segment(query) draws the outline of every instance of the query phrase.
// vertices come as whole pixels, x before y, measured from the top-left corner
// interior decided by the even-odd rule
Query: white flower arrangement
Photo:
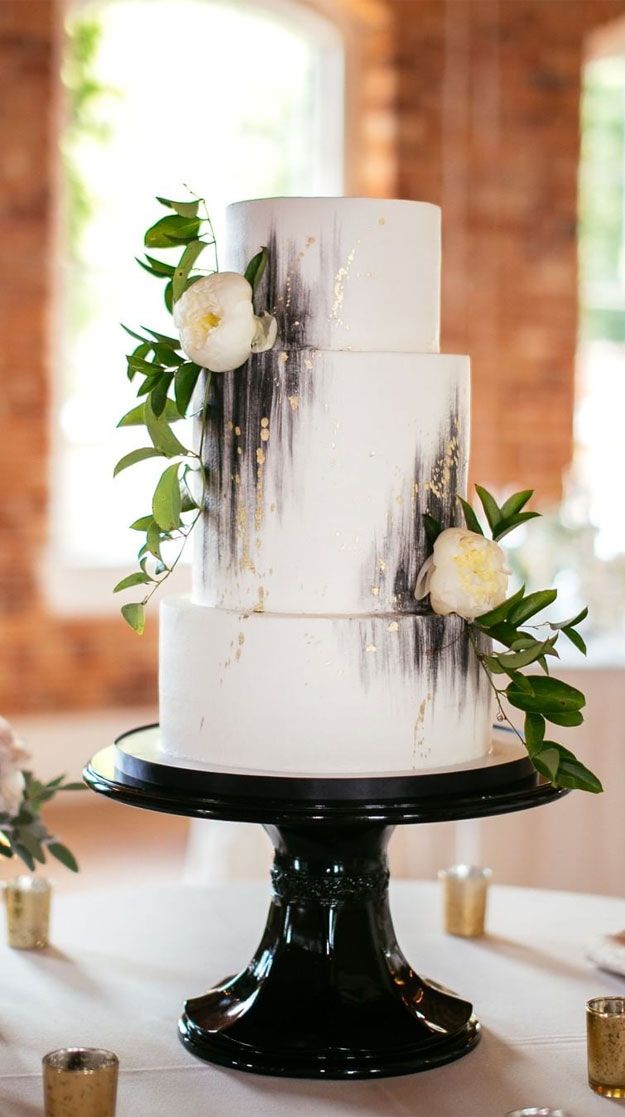
[[[26,766],[30,760],[30,755],[10,723],[0,715],[0,855],[9,858],[17,856],[33,871],[36,862],[45,863],[47,851],[72,871],[78,871],[78,866],[73,854],[52,835],[48,831],[40,817],[41,806],[60,791],[85,790],[82,783],[64,783],[64,777],[59,777],[46,784],[39,783]]]
[[[475,486],[493,538],[488,539],[472,507],[459,497],[467,527],[444,527],[428,513],[423,516],[425,532],[433,549],[418,574],[415,590],[417,601],[429,596],[430,609],[438,615],[457,614],[465,620],[477,660],[486,673],[498,710],[497,719],[506,722],[525,746],[536,770],[557,786],[597,793],[603,790],[600,780],[565,747],[547,737],[547,724],[572,727],[583,723],[584,693],[549,674],[548,657],[558,658],[556,643],[562,633],[585,655],[586,645],[576,626],[588,616],[585,608],[577,616],[558,622],[527,623],[556,600],[557,590],[544,590],[526,594],[524,586],[506,599],[509,571],[499,540],[520,525],[540,515],[536,512],[524,510],[533,494],[530,489],[514,494],[500,507],[486,488]],[[519,732],[505,713],[504,701],[524,713],[524,734]],[[484,650],[484,636],[496,645],[490,652]],[[524,672],[530,665],[537,665],[542,674]]]

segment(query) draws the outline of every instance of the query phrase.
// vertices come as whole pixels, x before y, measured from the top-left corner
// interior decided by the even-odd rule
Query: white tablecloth
[[[499,887],[492,888],[488,935],[479,941],[447,938],[440,929],[438,886],[401,882],[392,885],[392,909],[400,943],[414,967],[472,1000],[485,1032],[477,1049],[457,1062],[422,1074],[370,1082],[321,1082],[265,1078],[228,1070],[195,1060],[177,1041],[176,1020],[184,1000],[247,963],[260,937],[268,900],[268,886],[233,884],[205,890],[181,886],[120,893],[77,894],[56,899],[52,949],[38,954],[0,949],[0,1117],[30,1117],[41,1113],[40,1057],[48,1050],[67,1045],[105,1046],[118,1052],[122,1064],[118,1117],[306,1117],[313,1114],[322,1117],[498,1117],[519,1106],[562,1106],[571,1117],[599,1117],[615,1110],[586,1086],[584,1001],[591,995],[625,990],[625,981],[596,971],[584,958],[585,944],[596,935],[625,927],[625,902],[605,897]]]

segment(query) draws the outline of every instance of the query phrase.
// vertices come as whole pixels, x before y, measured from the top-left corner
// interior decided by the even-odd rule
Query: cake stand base
[[[490,778],[462,794],[454,789],[458,774],[451,773],[419,795],[415,777],[399,780],[390,799],[385,781],[368,780],[359,797],[322,797],[314,783],[308,788],[286,780],[272,783],[270,797],[266,782],[253,776],[231,776],[226,795],[220,781],[199,788],[194,774],[172,766],[172,782],[140,780],[117,767],[114,747],[97,753],[85,770],[85,780],[92,789],[116,800],[149,809],[200,817],[262,823],[274,844],[273,891],[266,928],[255,956],[243,971],[187,1002],[179,1026],[180,1040],[198,1057],[236,1069],[275,1076],[341,1079],[383,1077],[426,1070],[464,1056],[479,1040],[480,1028],[470,1003],[436,983],[418,975],[405,958],[397,942],[388,903],[387,845],[395,825],[484,816],[531,808],[566,794],[534,774],[518,776],[515,768],[503,768],[496,787]]]
[[[403,956],[396,939],[389,909],[386,849],[393,827],[371,824],[356,826],[265,827],[274,843],[273,894],[266,929],[256,954],[245,971],[187,1003],[179,1027],[183,1043],[197,1056],[242,1070],[295,1077],[360,1078],[416,1072],[458,1058],[478,1042],[479,1028],[469,1003],[417,975]]]

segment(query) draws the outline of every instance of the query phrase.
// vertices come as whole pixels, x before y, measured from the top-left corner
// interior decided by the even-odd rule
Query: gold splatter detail
[[[268,429],[264,428],[263,428],[260,433],[260,437],[263,442],[267,442],[268,441],[270,437],[270,433]]]
[[[384,572],[386,568],[386,562],[384,559],[380,559],[379,562],[379,568],[381,572]]]
[[[352,266],[356,251],[356,247],[354,247],[349,254],[347,258],[346,264],[340,267],[337,272],[334,279],[334,299],[330,315],[331,319],[343,324],[340,314],[343,307],[345,283],[348,278]]]
[[[316,237],[314,236],[308,236],[306,240],[306,247],[309,247],[313,245],[316,241]]]
[[[238,438],[241,434],[241,429],[238,425],[234,427],[234,433]]]
[[[296,394],[288,397],[288,401],[292,410],[292,411],[296,411],[299,406],[299,398]]]
[[[241,645],[245,642],[245,634],[241,631],[238,635],[238,644]]]
[[[263,465],[265,463],[266,457],[264,450],[261,448],[256,449],[256,460],[259,465]]]
[[[427,705],[433,695],[429,693],[420,703],[417,716],[414,727],[414,743],[413,764],[416,768],[416,762],[417,752],[423,750],[424,740],[424,725]]]
[[[238,455],[242,455],[242,451],[243,452],[241,447],[237,447],[237,453]]]
[[[373,586],[372,588],[371,586],[371,592],[373,596],[379,596],[380,590],[381,589],[377,586]]]
[[[387,627],[387,631],[392,632],[397,632],[399,628],[398,622],[396,621],[392,621]]]
[[[234,423],[230,420],[228,420],[226,425],[228,430],[230,431],[234,430]]]
[[[430,480],[423,486],[436,497],[440,499],[449,494],[452,480],[453,470],[459,463],[459,440],[457,436],[453,436],[446,445],[444,452],[433,467]]]
[[[305,358],[304,361],[304,367],[307,369],[312,369],[313,367],[313,362],[309,358]]]
[[[272,502],[270,506],[270,510],[272,513],[275,512],[276,508],[276,503],[274,502]]]
[[[269,420],[267,417],[263,417],[260,422],[262,428],[265,428],[269,426]]]
[[[253,610],[256,613],[261,613],[265,611],[265,591],[264,587],[260,586],[259,589],[259,594],[258,601]]]
[[[377,652],[377,648],[375,644],[371,643],[366,646],[366,652],[369,653],[373,653]]]
[[[288,353],[283,351],[284,352],[280,352],[278,359],[280,364],[286,364],[289,358],[289,354]]]
[[[386,223],[386,218],[382,217],[380,217],[378,221],[378,224],[381,225],[385,225]]]

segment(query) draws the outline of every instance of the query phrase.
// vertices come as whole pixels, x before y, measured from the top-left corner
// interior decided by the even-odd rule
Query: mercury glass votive
[[[119,1062],[118,1058],[113,1052],[94,1048],[67,1048],[51,1052],[42,1058],[45,1117],[115,1117]]]
[[[446,933],[464,937],[477,937],[483,935],[484,931],[488,887],[492,874],[492,869],[465,865],[457,865],[440,871],[438,875],[443,887],[443,904],[444,926]]]
[[[22,875],[7,883],[5,889],[7,928],[8,943],[11,948],[29,950],[45,948],[49,943],[49,927],[52,884],[44,877]]]
[[[608,1098],[625,1098],[625,998],[619,996],[595,997],[588,1001],[586,1007],[588,1079],[589,1084],[594,1091]]]

